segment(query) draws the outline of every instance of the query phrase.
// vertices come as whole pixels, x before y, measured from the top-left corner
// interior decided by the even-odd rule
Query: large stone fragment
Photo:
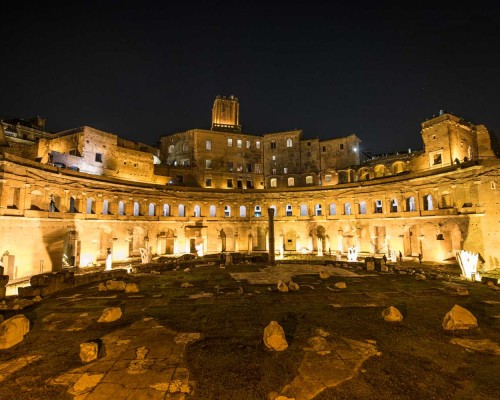
[[[446,330],[464,330],[473,329],[478,327],[477,320],[471,312],[464,308],[456,304],[444,317],[442,327]]]
[[[4,321],[0,325],[0,349],[6,349],[11,347],[19,343],[23,340],[25,334],[29,333],[29,326],[30,328],[29,320],[23,315],[19,314],[12,317]]]
[[[383,317],[385,321],[392,322],[400,322],[404,319],[401,313],[396,307],[390,306],[382,311],[382,317]]]
[[[298,291],[300,287],[299,288],[299,284],[293,281],[289,281],[288,286],[291,291]]]
[[[324,270],[321,270],[319,274],[320,278],[325,280],[326,279],[327,279],[331,276],[329,272]]]
[[[334,286],[339,289],[345,289],[346,287],[346,283],[344,282],[336,282]]]
[[[125,282],[121,281],[111,280],[109,280],[106,282],[106,286],[108,290],[114,290],[121,291],[125,290],[126,285]]]
[[[94,342],[86,342],[80,344],[80,359],[84,362],[89,362],[94,360],[97,359],[99,350],[98,347],[98,343]]]
[[[112,308],[107,308],[103,310],[102,314],[100,317],[97,321],[98,322],[112,322],[117,320],[121,318],[122,314],[121,308],[119,307],[110,307]]]
[[[284,282],[280,280],[277,285],[278,290],[281,292],[288,292],[289,290],[289,289],[285,282]]]
[[[125,287],[125,292],[128,293],[135,293],[139,292],[139,289],[137,284],[135,283],[127,283]]]
[[[288,346],[285,336],[284,331],[277,321],[271,321],[268,326],[264,330],[263,339],[264,343],[269,349],[277,351],[281,351],[285,350]]]

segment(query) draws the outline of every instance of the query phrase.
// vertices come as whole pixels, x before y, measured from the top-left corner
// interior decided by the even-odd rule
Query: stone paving
[[[74,400],[129,400],[152,399],[181,400],[192,390],[193,384],[189,378],[189,372],[184,363],[183,358],[185,346],[189,343],[201,337],[199,333],[177,333],[159,324],[151,318],[145,318],[132,324],[128,328],[117,331],[102,338],[104,356],[95,361],[55,378],[49,383],[69,386],[68,393],[74,396]]]
[[[250,284],[275,284],[280,280],[284,282],[287,282],[291,280],[293,276],[312,274],[318,274],[322,270],[327,272],[332,276],[355,278],[374,276],[378,275],[366,274],[360,275],[346,269],[333,266],[326,266],[302,264],[279,264],[277,265],[267,267],[257,272],[248,272],[230,273],[232,278],[238,281],[246,280]]]

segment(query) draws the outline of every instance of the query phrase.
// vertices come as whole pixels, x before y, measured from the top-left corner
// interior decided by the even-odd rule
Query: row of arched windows
[[[208,206],[208,215],[202,212],[202,207],[196,204],[189,208],[193,211],[188,215],[186,204],[179,204],[173,209],[171,205],[167,203],[158,206],[154,201],[142,207],[138,201],[131,203],[120,201],[113,204],[113,210],[109,200],[103,198],[100,213],[106,215],[157,216],[167,217],[171,216],[184,217],[217,217],[217,208],[215,204]],[[328,215],[333,216],[339,213],[343,215],[406,212],[417,211],[417,204],[415,196],[410,196],[405,199],[404,204],[400,204],[397,198],[393,198],[387,203],[387,207],[381,199],[376,199],[370,204],[363,200],[355,203],[348,202],[340,203],[341,209],[337,210],[337,203],[330,203],[325,211],[322,204],[315,204],[312,209],[312,216],[319,216]],[[259,218],[263,216],[262,205],[254,205],[249,214],[247,206],[242,205],[238,206],[224,205],[222,216],[227,217],[240,217],[245,218],[249,216]],[[269,206],[275,210],[274,215],[287,217],[298,216],[310,216],[310,205],[301,202],[298,206],[286,203],[281,211],[274,205]],[[96,214],[96,204],[94,198],[87,198],[83,204],[78,201],[72,195],[69,200],[68,212],[73,213],[84,212],[88,214]],[[422,197],[422,210],[434,210],[435,206],[432,195],[428,194]],[[451,198],[449,193],[443,193],[441,200],[441,208],[450,207]],[[55,196],[50,196],[49,212],[60,212]],[[43,209],[33,197],[32,209]],[[79,209],[80,204],[85,207],[84,211]],[[267,212],[263,213],[267,217]]]

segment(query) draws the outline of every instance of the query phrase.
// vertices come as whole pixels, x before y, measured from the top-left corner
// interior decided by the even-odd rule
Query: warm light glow
[[[464,250],[459,251],[461,252],[457,252],[456,257],[462,270],[462,274],[469,280],[476,281],[481,281],[481,277],[477,270],[478,257],[478,253],[469,252]]]
[[[96,259],[96,256],[90,253],[82,253],[80,257],[80,266],[84,267],[87,266],[91,266],[95,263]]]
[[[357,261],[357,248],[355,247],[349,247],[348,249],[348,253],[347,255],[348,261]]]
[[[203,244],[201,243],[195,246],[198,258],[199,257],[203,257],[204,254],[203,249]]]

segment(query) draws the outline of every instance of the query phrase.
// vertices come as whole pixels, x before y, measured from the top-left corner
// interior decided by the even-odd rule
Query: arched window
[[[351,204],[349,203],[345,203],[344,206],[344,215],[351,215]]]
[[[441,208],[450,208],[452,207],[451,196],[448,192],[443,192],[441,198]]]
[[[125,215],[125,205],[123,201],[120,201],[118,205],[118,215]]]
[[[172,143],[172,145],[170,145],[168,149],[168,153],[170,154],[174,152],[175,147]]]
[[[392,199],[391,202],[391,212],[398,212],[398,203],[397,199]]]
[[[183,204],[179,204],[178,207],[178,216],[181,217],[185,217],[185,206]]]
[[[242,217],[246,217],[246,207],[242,205],[241,207],[240,205],[239,212],[239,216]]]
[[[322,205],[320,204],[316,204],[315,207],[315,215],[317,216],[321,216],[322,214]]]
[[[254,216],[257,217],[261,217],[262,215],[261,207],[260,205],[256,205],[254,208]]]
[[[139,216],[140,212],[140,206],[138,202],[134,202],[133,207],[133,215],[135,216]]]
[[[102,210],[102,214],[106,215],[109,214],[109,200],[105,199],[104,201],[103,199]]]
[[[95,204],[93,199],[91,198],[87,198],[86,211],[87,214],[95,214],[94,208],[94,204]]]
[[[406,211],[410,212],[412,211],[416,211],[416,206],[415,199],[413,196],[406,198]]]
[[[307,205],[305,204],[301,204],[300,207],[300,216],[308,216],[308,212]]]
[[[277,187],[277,180],[276,178],[272,178],[270,181],[270,186],[273,187]]]
[[[291,204],[287,204],[286,207],[286,216],[291,216],[293,215],[292,206]]]
[[[156,214],[156,205],[154,203],[150,203],[148,207],[148,216],[155,216]]]
[[[360,202],[359,203],[359,214],[366,214],[367,212],[366,205],[366,201],[362,201]]]
[[[231,207],[229,205],[225,205],[224,210],[224,217],[231,217]]]
[[[215,205],[211,205],[209,208],[209,216],[212,217],[216,217],[216,207]]]
[[[380,199],[376,200],[375,201],[375,205],[374,203],[375,208],[374,209],[374,213],[383,213],[383,207],[382,200],[378,200]]]
[[[288,147],[292,147],[293,146],[293,142],[291,138],[288,138],[286,142],[286,146]]]
[[[433,210],[433,200],[431,195],[429,194],[424,196],[423,201],[424,210],[429,211]]]
[[[71,198],[70,196],[70,201],[69,212],[72,213],[77,213],[78,211],[76,205],[76,199],[72,196]]]
[[[336,205],[335,203],[331,203],[329,206],[329,214],[332,215],[336,215]]]
[[[164,204],[163,207],[162,215],[165,217],[170,216],[170,208],[169,204]]]
[[[306,184],[313,184],[313,176],[309,176],[311,175],[307,176],[306,177]]]
[[[196,217],[201,217],[201,209],[199,205],[195,205],[193,211],[193,216]]]
[[[293,177],[289,177],[288,180],[288,186],[294,186],[294,179]]]

